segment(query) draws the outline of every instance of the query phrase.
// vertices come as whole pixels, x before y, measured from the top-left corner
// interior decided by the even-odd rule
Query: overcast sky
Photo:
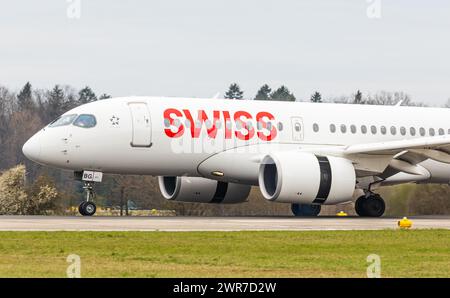
[[[239,82],[247,97],[253,97],[259,87],[266,82],[273,88],[285,83],[299,99],[308,99],[316,89],[326,97],[336,97],[353,93],[357,89],[372,93],[382,90],[407,92],[414,100],[442,106],[450,96],[450,1],[390,0],[371,0],[382,4],[379,16],[377,4],[366,0],[271,0],[165,0],[157,1],[81,0],[81,18],[69,18],[67,11],[71,3],[67,0],[0,0],[0,84],[17,90],[28,80],[37,88],[49,88],[56,83],[69,84],[77,88],[89,85],[98,93],[108,93],[115,96],[132,95],[153,95],[210,97],[219,92],[223,93],[231,82]],[[77,9],[71,6],[69,17],[77,16]]]

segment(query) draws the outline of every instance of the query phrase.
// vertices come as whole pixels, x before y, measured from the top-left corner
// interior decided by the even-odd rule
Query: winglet
[[[400,101],[396,103],[395,106],[398,107],[402,105],[403,101],[404,100],[398,100]]]

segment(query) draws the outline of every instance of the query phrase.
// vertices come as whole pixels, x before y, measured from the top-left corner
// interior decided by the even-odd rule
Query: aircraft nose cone
[[[34,161],[38,161],[39,158],[41,153],[41,147],[39,139],[36,135],[33,135],[23,146],[22,151],[27,158]]]

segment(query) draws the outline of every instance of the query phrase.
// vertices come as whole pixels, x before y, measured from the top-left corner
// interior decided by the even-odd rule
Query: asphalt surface
[[[370,218],[348,217],[328,217],[306,218],[284,217],[169,217],[82,217],[75,216],[71,217],[46,216],[0,216],[0,231],[239,231],[262,230],[293,230],[297,231],[306,230],[366,230],[397,229],[397,222],[402,218]],[[450,229],[450,217],[436,217],[411,217],[414,229]]]

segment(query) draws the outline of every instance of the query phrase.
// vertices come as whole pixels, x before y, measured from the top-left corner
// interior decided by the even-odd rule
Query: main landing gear
[[[321,205],[298,204],[297,204],[292,204],[291,207],[292,213],[297,217],[313,217],[318,216],[321,210]]]
[[[368,192],[367,194],[360,197],[356,200],[355,205],[355,210],[358,215],[362,217],[380,217],[384,214],[385,210],[385,203],[381,196],[372,192]]]
[[[80,214],[84,216],[92,216],[95,214],[96,210],[96,206],[92,201],[95,197],[95,193],[93,189],[93,182],[84,182],[83,190],[84,189],[86,193],[86,201],[85,201],[80,204],[78,209]]]

